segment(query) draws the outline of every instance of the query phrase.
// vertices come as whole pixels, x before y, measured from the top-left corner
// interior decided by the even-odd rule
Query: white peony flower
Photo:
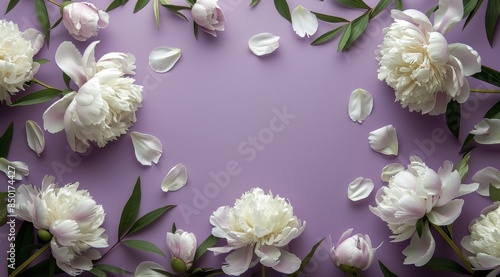
[[[453,169],[453,164],[447,160],[437,173],[425,165],[420,158],[413,156],[406,170],[399,172],[390,179],[388,185],[380,188],[376,196],[376,207],[370,206],[370,210],[388,224],[392,234],[393,241],[398,242],[412,238],[409,246],[404,249],[403,253],[406,257],[404,263],[419,266],[426,264],[434,254],[435,244],[429,228],[430,224],[441,226],[451,224],[460,215],[464,201],[456,198],[474,191],[478,188],[478,184],[462,185],[459,172]],[[419,220],[423,220],[422,235],[418,235],[416,226]]]
[[[366,270],[372,265],[376,251],[380,245],[376,248],[373,248],[369,235],[364,235],[359,233],[351,236],[353,230],[352,228],[345,231],[340,238],[336,246],[332,247],[330,250],[330,256],[334,265],[343,271],[351,274]]]
[[[481,59],[476,51],[467,45],[459,43],[448,44],[443,35],[447,32],[462,19],[463,11],[463,4],[461,0],[439,0],[439,8],[435,14],[435,21],[433,26],[428,17],[420,11],[410,9],[404,11],[392,10],[391,14],[395,21],[384,30],[385,34],[384,40],[377,53],[377,60],[379,61],[378,78],[384,81],[395,90],[396,99],[404,108],[408,107],[410,111],[416,111],[425,114],[436,115],[445,113],[448,102],[453,99],[460,103],[466,102],[469,95],[469,85],[465,76],[469,76],[481,70]]]
[[[244,194],[235,203],[233,207],[226,206],[220,207],[211,215],[210,221],[213,226],[212,234],[217,237],[227,239],[228,246],[208,248],[216,254],[233,252],[226,257],[226,264],[222,266],[222,270],[229,275],[238,276],[259,262],[266,267],[271,267],[277,271],[288,274],[295,272],[300,266],[301,260],[293,254],[285,250],[289,242],[300,235],[306,226],[293,213],[293,207],[283,198],[278,196],[274,197],[271,193],[267,194],[260,188],[254,188]]]
[[[43,115],[45,129],[52,133],[56,133],[65,129],[68,142],[73,151],[82,153],[87,150],[91,142],[95,142],[99,147],[103,147],[110,141],[117,139],[120,135],[125,134],[131,125],[137,121],[135,113],[141,105],[142,99],[142,86],[134,84],[135,79],[124,76],[133,72],[135,59],[133,55],[120,53],[111,53],[96,62],[94,56],[94,49],[98,41],[90,44],[82,56],[71,42],[63,42],[56,51],[56,61],[58,65],[80,88],[77,92],[72,92],[67,94],[48,108]]]
[[[30,185],[20,185],[16,198],[16,214],[22,219],[33,223],[40,233],[49,233],[51,251],[59,267],[71,276],[75,276],[92,269],[92,261],[101,258],[100,252],[93,248],[108,247],[107,237],[104,233],[104,229],[99,227],[104,223],[105,214],[102,206],[97,204],[86,190],[78,190],[79,183],[68,184],[60,188],[54,183],[54,177],[45,176],[40,190]]]
[[[11,96],[22,90],[25,83],[31,80],[40,67],[39,63],[33,61],[33,56],[37,54],[43,44],[43,35],[35,29],[29,29],[22,33],[16,23],[2,19],[0,22],[0,102],[5,101],[9,106],[11,103]]]
[[[184,273],[190,270],[193,264],[196,251],[197,247],[197,241],[195,235],[192,233],[183,231],[182,229],[177,229],[175,233],[167,232],[166,238],[167,242],[167,246],[172,257],[171,262],[171,266],[173,270],[179,273]]]
[[[62,14],[62,23],[71,35],[78,41],[85,41],[91,37],[96,36],[99,29],[106,28],[109,23],[109,15],[104,11],[99,9],[91,3],[85,2],[68,2],[63,3]]]
[[[496,202],[483,210],[479,218],[474,219],[469,226],[470,235],[464,237],[461,242],[462,247],[469,252],[470,256],[468,258],[475,270],[489,270],[494,269],[486,277],[492,277],[496,276],[500,270],[500,203]]]

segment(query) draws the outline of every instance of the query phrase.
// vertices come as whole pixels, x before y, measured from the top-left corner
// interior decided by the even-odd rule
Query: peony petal
[[[74,44],[68,41],[65,41],[60,45],[56,51],[55,56],[55,60],[60,69],[67,74],[75,84],[80,87],[87,81],[87,77],[84,70],[82,62],[82,56],[81,54]]]
[[[433,207],[432,211],[426,215],[429,221],[436,225],[441,226],[449,225],[455,221],[461,213],[464,202],[464,199],[454,199],[447,204],[443,206],[439,207]]]
[[[393,163],[386,165],[382,170],[381,177],[382,181],[387,182],[389,182],[391,178],[397,174],[398,173],[405,170],[405,167],[402,165],[398,163]]]
[[[255,253],[260,259],[260,263],[263,265],[267,267],[272,267],[276,265],[279,261],[281,254],[280,250],[276,247],[272,245],[268,245],[264,244],[265,245],[257,245],[255,249]]]
[[[358,201],[367,198],[373,190],[374,186],[374,184],[372,180],[367,178],[359,177],[358,177],[348,185],[348,198],[353,201]]]
[[[299,4],[292,12],[291,17],[292,23],[292,27],[298,36],[303,37],[307,34],[307,37],[314,35],[318,28],[318,21],[315,14],[312,13]]]
[[[480,123],[474,126],[475,129],[470,132],[470,134],[475,134],[474,139],[477,143],[484,144],[500,144],[500,119],[495,119],[497,118],[492,119],[484,118]]]
[[[94,41],[86,48],[83,54],[82,59],[82,64],[84,72],[88,79],[92,78],[95,74],[96,66],[95,53],[95,49],[96,45],[101,41]]]
[[[249,49],[256,55],[259,56],[266,55],[271,53],[275,51],[279,46],[279,39],[281,38],[270,33],[261,33],[251,37],[248,42]]]
[[[398,141],[396,132],[395,128],[391,125],[386,126],[382,127],[369,133],[369,137],[368,138],[370,146],[373,150],[386,155],[398,155]]]
[[[177,48],[165,47],[158,47],[151,52],[149,56],[149,65],[151,69],[158,73],[163,73],[167,72],[172,69],[181,56],[181,49]]]
[[[36,54],[43,48],[44,42],[44,35],[39,31],[33,28],[28,28],[30,29],[26,29],[23,33],[23,37],[31,42],[31,45],[34,51],[34,54]]]
[[[39,157],[41,152],[43,152],[45,145],[45,140],[43,131],[37,123],[31,120],[27,120],[26,123],[26,130],[28,146],[29,146]]]
[[[166,270],[164,267],[159,264],[154,262],[147,261],[145,262],[141,262],[136,268],[134,275],[134,277],[164,277],[164,275],[153,270],[152,269]]]
[[[462,18],[463,14],[463,5],[462,0],[439,0],[439,7],[435,14],[434,23],[434,29],[440,33],[444,34],[451,30]]]
[[[295,255],[284,250],[281,250],[281,253],[280,258],[277,265],[273,266],[272,268],[277,271],[286,274],[291,274],[298,270],[299,269],[301,264],[301,260]]]
[[[427,35],[429,35],[429,44],[427,48],[427,50],[429,53],[433,61],[439,65],[443,65],[447,63],[449,58],[448,42],[447,41],[441,33],[437,32],[431,32]]]
[[[459,43],[453,43],[449,45],[449,53],[456,58],[462,63],[463,68],[463,72],[465,76],[469,76],[473,74],[481,71],[481,58],[478,53],[478,52],[469,46],[465,44]]]
[[[489,196],[489,185],[491,184],[497,188],[500,188],[500,171],[495,168],[491,167],[487,167],[480,170],[476,173],[473,175],[472,180],[475,182],[479,183],[479,188],[477,189],[477,193],[484,196]]]
[[[172,191],[176,191],[180,189],[186,185],[188,176],[187,175],[187,171],[186,167],[182,164],[179,163],[171,169],[165,177],[162,182],[161,187],[164,192]]]
[[[78,223],[74,220],[57,220],[52,224],[51,224],[49,229],[50,233],[54,236],[58,244],[64,246],[73,246],[75,242],[77,242],[84,234],[80,233]]]
[[[371,94],[367,91],[363,89],[355,89],[351,94],[349,101],[348,108],[348,112],[351,119],[356,122],[361,123],[371,114],[373,107],[373,99]]]
[[[235,251],[228,255],[225,259],[226,264],[222,266],[222,270],[229,275],[238,276],[247,271],[249,267],[252,260],[253,254],[253,250],[254,244],[249,244],[245,246],[235,250]]]
[[[10,180],[10,178],[12,178],[16,180],[22,180],[23,176],[28,176],[29,174],[29,169],[27,165],[23,162],[17,161],[10,161],[2,157],[0,159],[0,171],[4,172]]]
[[[162,145],[159,139],[151,135],[137,132],[131,132],[130,135],[131,136],[135,152],[136,159],[143,165],[152,165],[152,163],[157,163],[162,154]]]
[[[60,99],[54,103],[44,112],[43,117],[44,125],[44,129],[51,133],[57,133],[65,128],[64,123],[64,116],[68,107],[71,103],[76,95],[76,92],[72,92],[67,94],[61,99]]]
[[[410,245],[403,250],[403,253],[406,257],[403,264],[413,264],[416,266],[422,266],[426,264],[432,257],[434,253],[435,249],[435,242],[430,231],[428,224],[424,224],[421,238],[416,232],[415,232],[411,240]]]

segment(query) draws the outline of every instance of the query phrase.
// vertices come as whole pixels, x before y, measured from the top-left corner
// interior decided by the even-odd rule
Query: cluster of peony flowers
[[[410,245],[404,249],[403,253],[406,257],[404,264],[414,264],[418,266],[424,265],[431,259],[435,249],[435,242],[430,231],[430,225],[442,226],[451,224],[460,215],[464,201],[456,198],[475,191],[480,184],[474,183],[469,185],[461,184],[460,174],[453,168],[453,164],[449,161],[445,161],[443,166],[436,172],[425,164],[420,158],[413,156],[406,170],[397,171],[389,180],[388,185],[380,188],[376,195],[376,207],[370,206],[370,210],[377,216],[387,223],[393,234],[394,242],[400,242],[411,238]],[[421,236],[417,231],[417,224],[420,220],[423,224]]]
[[[273,197],[271,193],[267,194],[260,188],[253,188],[237,199],[233,207],[223,206],[217,209],[210,217],[210,222],[213,226],[212,233],[215,237],[224,238],[227,242],[227,246],[208,248],[216,254],[232,252],[225,259],[226,264],[221,267],[225,274],[239,276],[259,262],[264,266],[271,267],[278,272],[289,274],[299,269],[301,261],[297,256],[285,250],[289,242],[300,235],[305,227],[305,220],[303,224],[293,213],[293,207],[284,198],[277,196]]]
[[[225,21],[225,17],[222,9],[218,5],[218,0],[197,0],[195,4],[191,7],[191,12],[194,22],[200,26],[201,30],[215,37],[217,36],[217,31],[224,31],[225,27],[224,25]]]
[[[97,143],[98,147],[103,147],[109,142],[126,133],[130,126],[137,121],[135,113],[141,105],[142,99],[142,86],[134,84],[135,79],[124,76],[134,74],[135,64],[135,57],[131,54],[127,54],[116,52],[108,53],[95,62],[94,51],[97,41],[90,44],[82,55],[71,42],[63,42],[56,51],[55,59],[58,65],[71,79],[79,88],[78,92],[74,91],[67,94],[48,108],[43,115],[44,128],[53,134],[65,130],[68,143],[73,151],[83,153],[88,149],[91,141]]]
[[[15,212],[17,216],[26,221],[32,222],[37,229],[41,239],[50,241],[51,251],[59,267],[71,276],[75,276],[92,269],[94,260],[98,259],[102,256],[95,248],[108,247],[107,237],[104,233],[104,229],[99,227],[104,223],[105,214],[102,206],[97,204],[86,190],[78,190],[79,183],[69,184],[59,188],[54,182],[54,177],[46,176],[43,180],[41,189],[28,185],[20,185],[16,197],[16,207]]]
[[[6,102],[9,106],[11,103],[11,96],[24,89],[25,83],[31,80],[40,67],[40,63],[33,61],[33,56],[38,53],[44,43],[44,37],[39,31],[30,28],[23,32],[20,31],[18,25],[10,21],[2,19],[0,22],[0,75],[0,102]]]
[[[378,78],[384,81],[395,90],[396,101],[399,101],[404,108],[408,107],[410,111],[416,111],[424,114],[437,115],[445,113],[448,103],[452,100],[462,103],[468,99],[469,93],[469,86],[466,77],[481,71],[481,59],[478,53],[469,46],[461,43],[455,43],[449,44],[443,35],[450,31],[463,17],[463,4],[461,0],[439,0],[439,9],[435,12],[434,26],[425,14],[419,11],[410,9],[404,11],[392,10],[391,14],[395,21],[388,27],[384,29],[385,37],[377,52],[377,60],[379,61]]]
[[[79,41],[85,41],[90,38],[97,35],[99,29],[107,27],[109,23],[109,16],[106,12],[99,9],[91,3],[85,2],[73,2],[67,1],[63,3],[61,10],[62,16],[62,22],[66,29],[68,30],[69,34]]]

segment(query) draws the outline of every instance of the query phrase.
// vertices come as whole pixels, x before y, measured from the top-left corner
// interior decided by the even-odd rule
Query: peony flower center
[[[481,251],[490,255],[497,258],[500,258],[500,244],[498,243],[500,240],[500,208],[498,208],[491,212],[486,215],[482,215],[480,219],[473,224],[471,228],[471,245],[476,248],[480,249]]]

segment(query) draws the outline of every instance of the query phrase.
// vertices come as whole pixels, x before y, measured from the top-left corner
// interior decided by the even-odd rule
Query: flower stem
[[[467,270],[473,275],[474,271],[469,261],[468,260],[458,248],[451,238],[438,226],[434,224],[430,223],[446,241],[454,251],[466,267]]]
[[[61,4],[58,3],[52,0],[46,0],[49,2],[59,7],[61,7]]]
[[[9,276],[10,277],[14,277],[18,275],[22,270],[37,258],[50,247],[50,242],[46,244],[31,256],[24,262],[12,272]]]
[[[266,268],[263,264],[262,266],[262,272],[261,276],[264,277],[265,277],[266,273]]]
[[[32,79],[33,82],[38,84],[48,89],[57,89],[53,87],[35,78]]]
[[[483,93],[500,93],[500,90],[492,90],[476,89],[472,88],[471,87],[470,92]]]

